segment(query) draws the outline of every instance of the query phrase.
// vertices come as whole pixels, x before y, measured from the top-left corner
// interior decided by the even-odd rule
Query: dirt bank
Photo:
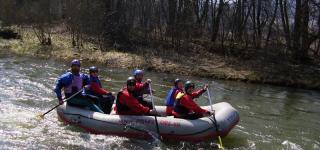
[[[184,75],[188,75],[240,81],[258,83],[264,83],[287,86],[311,89],[320,89],[320,67],[316,65],[297,65],[291,64],[286,61],[279,59],[273,59],[278,56],[271,56],[263,54],[256,56],[251,56],[244,59],[243,57],[229,56],[228,57],[208,52],[204,48],[195,46],[194,50],[186,54],[181,50],[183,52],[177,52],[173,50],[165,50],[161,48],[155,50],[151,50],[146,48],[142,48],[135,51],[126,51],[110,50],[106,52],[102,52],[94,44],[86,42],[83,48],[72,48],[70,39],[67,35],[61,34],[52,34],[53,45],[49,46],[41,46],[31,31],[27,31],[21,32],[22,40],[8,40],[0,39],[0,51],[8,51],[18,55],[26,56],[33,56],[45,58],[53,58],[66,60],[70,60],[75,58],[79,58],[85,61],[95,62],[104,64],[108,67],[131,68],[142,68],[148,70],[159,72],[174,73]]]

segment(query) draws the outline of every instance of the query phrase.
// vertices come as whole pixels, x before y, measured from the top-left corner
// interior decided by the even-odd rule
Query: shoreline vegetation
[[[139,68],[152,71],[239,81],[255,83],[262,83],[310,89],[320,89],[320,2],[316,0],[240,0],[233,1],[215,0],[101,0],[94,1],[79,0],[1,0],[0,4],[0,37],[8,39],[10,34],[18,40],[0,40],[1,49],[7,50],[20,55],[29,55],[39,57],[47,57],[67,60],[75,58],[104,64],[108,67]]]
[[[86,61],[96,63],[101,63],[107,67],[124,68],[141,68],[150,71],[169,73],[173,73],[181,75],[187,75],[212,78],[217,79],[241,81],[251,83],[259,83],[276,85],[319,90],[320,88],[320,67],[318,63],[308,64],[297,64],[285,59],[277,59],[279,53],[276,52],[272,53],[260,50],[252,49],[246,50],[246,53],[239,53],[240,56],[231,55],[227,57],[219,52],[214,53],[207,50],[203,47],[192,42],[188,52],[184,52],[180,50],[169,49],[161,47],[157,48],[139,47],[134,50],[120,50],[115,46],[105,51],[100,50],[99,45],[89,41],[83,41],[82,47],[76,47],[72,46],[72,40],[68,32],[61,27],[52,30],[51,39],[53,41],[51,45],[40,44],[31,27],[10,27],[19,33],[21,39],[4,39],[0,38],[0,50],[3,53],[13,53],[22,56],[31,56],[45,58],[53,58],[63,60],[70,60],[76,58]],[[255,51],[252,55],[250,51]]]

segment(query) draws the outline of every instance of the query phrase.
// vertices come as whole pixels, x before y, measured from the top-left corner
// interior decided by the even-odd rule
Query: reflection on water
[[[121,137],[98,135],[90,134],[76,127],[72,126],[66,125],[58,121],[56,113],[49,113],[44,120],[39,120],[35,118],[36,114],[47,110],[58,103],[52,91],[56,78],[68,68],[68,63],[51,60],[39,60],[32,58],[27,58],[0,56],[0,149],[181,149],[197,149],[202,148],[207,149],[215,146],[215,140],[200,143],[174,142],[162,142],[158,140],[147,140],[129,139]],[[156,91],[155,100],[158,105],[163,105],[167,92],[171,86],[171,82],[177,77],[196,81],[197,85],[201,86],[205,83],[210,83],[210,90],[215,102],[227,101],[237,109],[239,110],[241,121],[227,137],[223,138],[224,146],[229,149],[319,149],[320,143],[320,123],[319,119],[320,111],[320,93],[316,91],[304,90],[264,85],[250,84],[228,81],[214,81],[209,79],[174,75],[159,73],[147,72],[146,77],[152,79],[153,83],[153,87]],[[103,66],[98,66],[103,80],[103,85],[108,89],[115,92],[119,91],[125,83],[125,79],[131,74],[130,70],[110,68]],[[206,105],[209,103],[205,95],[196,102],[202,105]],[[90,64],[83,65],[86,69]]]

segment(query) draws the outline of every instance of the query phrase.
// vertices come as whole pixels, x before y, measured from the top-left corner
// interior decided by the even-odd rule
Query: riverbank
[[[87,61],[104,64],[108,67],[130,68],[141,68],[152,71],[204,77],[219,79],[233,80],[254,83],[265,83],[269,84],[294,87],[310,89],[320,89],[320,67],[316,65],[296,65],[282,59],[274,59],[281,56],[275,56],[269,55],[263,52],[259,55],[249,56],[230,56],[226,57],[220,54],[211,53],[200,46],[194,46],[193,50],[187,54],[180,53],[174,50],[159,48],[155,50],[151,50],[147,48],[140,48],[134,51],[129,51],[109,50],[105,52],[100,51],[98,47],[94,44],[89,42],[85,42],[82,48],[75,48],[71,46],[71,40],[67,33],[52,34],[52,46],[45,46],[39,45],[35,35],[29,30],[20,31],[23,40],[8,40],[0,39],[0,47],[1,51],[5,51],[23,56],[32,56],[44,58],[52,58],[64,60],[70,60],[76,58]]]

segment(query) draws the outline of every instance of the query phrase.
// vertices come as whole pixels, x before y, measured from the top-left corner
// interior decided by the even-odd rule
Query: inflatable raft
[[[63,104],[57,108],[57,112],[60,119],[67,123],[78,126],[92,133],[99,134],[113,135],[138,138],[150,138],[155,135],[157,135],[157,129],[154,116],[139,116],[117,115],[113,112],[110,114],[104,114]],[[158,116],[157,119],[160,135],[164,140],[187,141],[198,142],[210,139],[215,138],[219,135],[223,137],[227,135],[231,130],[239,121],[239,115],[237,110],[232,107],[229,103],[223,102],[212,105],[215,111],[215,115],[219,131],[218,134],[216,131],[213,117],[205,117],[194,120],[179,119],[172,116],[165,116],[165,106],[156,106],[157,112],[164,116]],[[210,110],[210,106],[203,106],[204,109]]]

